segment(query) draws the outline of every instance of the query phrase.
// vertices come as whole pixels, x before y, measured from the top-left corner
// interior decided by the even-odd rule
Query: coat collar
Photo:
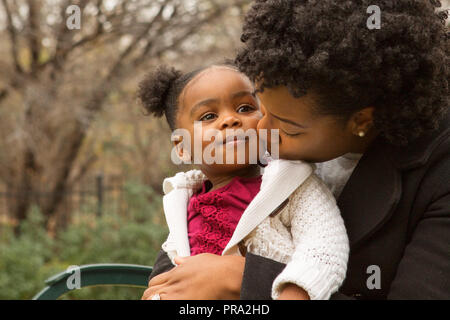
[[[341,193],[337,202],[346,226],[351,248],[354,249],[383,226],[390,218],[394,212],[402,194],[402,171],[408,170],[423,165],[427,162],[435,148],[450,135],[448,115],[442,122],[440,128],[434,134],[418,139],[406,147],[397,147],[390,144],[380,138],[376,139],[362,157]]]
[[[351,249],[363,240],[371,235],[383,225],[391,216],[400,198],[401,192],[401,177],[400,173],[385,154],[382,145],[375,142],[371,147],[361,158],[341,193],[337,201],[338,206],[345,223]]]
[[[401,170],[408,170],[423,165],[427,162],[433,151],[438,145],[450,135],[450,111],[440,123],[438,130],[430,134],[420,138],[412,142],[407,146],[403,147],[399,146],[394,146],[386,143],[384,147],[384,152],[391,160],[396,167]]]

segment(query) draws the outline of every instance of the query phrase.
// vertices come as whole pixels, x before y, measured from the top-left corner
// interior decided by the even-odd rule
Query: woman
[[[318,164],[318,173],[334,192],[346,226],[350,242],[350,255],[346,281],[332,299],[450,299],[450,291],[450,123],[448,104],[449,47],[445,24],[446,15],[434,13],[440,1],[337,1],[333,0],[311,1],[259,1],[255,2],[246,17],[242,39],[246,43],[236,60],[240,68],[257,84],[259,97],[266,110],[258,128],[280,129],[280,158],[307,159]],[[273,281],[285,265],[248,253],[245,257],[204,255],[178,259],[179,266],[175,269],[165,255],[160,253],[143,299],[162,292],[172,299],[269,299]],[[378,5],[381,11],[381,29],[368,30],[366,9],[371,5]]]

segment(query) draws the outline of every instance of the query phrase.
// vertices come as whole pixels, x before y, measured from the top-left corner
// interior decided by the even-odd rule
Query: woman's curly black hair
[[[246,16],[241,39],[245,44],[236,58],[237,66],[254,81],[260,81],[259,90],[285,85],[294,97],[300,97],[311,89],[319,91],[318,111],[324,114],[332,114],[346,119],[356,111],[369,106],[375,107],[374,126],[391,144],[405,144],[437,127],[448,108],[449,49],[447,29],[445,22],[448,12],[435,10],[442,5],[438,0],[256,0]],[[369,5],[377,5],[381,10],[381,28],[370,30],[367,26],[367,20],[372,15],[366,12]]]
[[[177,114],[179,107],[179,97],[186,85],[198,74],[205,70],[215,66],[223,66],[234,69],[238,71],[233,61],[226,59],[222,62],[217,64],[202,67],[187,73],[184,73],[172,67],[164,65],[159,66],[156,70],[147,74],[139,84],[137,96],[148,115],[152,114],[156,117],[160,117],[165,116],[171,130],[175,130]]]

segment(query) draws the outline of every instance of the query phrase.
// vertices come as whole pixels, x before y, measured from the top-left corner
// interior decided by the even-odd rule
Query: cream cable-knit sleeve
[[[291,259],[285,268],[274,281],[272,289],[272,298],[277,300],[284,284],[292,283],[306,290],[312,300],[329,299],[331,295],[338,290],[345,277],[349,252],[349,245],[345,227],[334,197],[326,186],[314,173],[291,195],[288,209],[292,238],[295,249]]]

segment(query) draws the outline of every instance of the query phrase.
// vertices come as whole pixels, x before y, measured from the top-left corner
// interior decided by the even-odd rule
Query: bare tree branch
[[[40,6],[40,1],[36,0],[27,0],[29,12],[28,15],[28,33],[27,31],[28,48],[30,52],[31,58],[31,67],[30,65],[31,74],[34,74],[37,64],[38,66],[40,52],[41,48],[39,30],[40,29],[39,22]]]
[[[126,58],[136,47],[143,38],[145,38],[148,33],[154,24],[160,20],[164,11],[167,6],[168,2],[167,1],[161,5],[158,12],[154,18],[148,23],[144,29],[127,47],[122,53],[114,65],[110,70],[107,77],[105,79],[105,83],[110,81],[114,77],[116,76],[123,62]]]
[[[5,88],[1,89],[0,90],[0,102],[5,98],[6,98],[8,94],[8,90]]]
[[[151,52],[151,56],[160,57],[160,55],[166,51],[175,49],[184,41],[185,41],[188,36],[193,34],[197,31],[203,26],[207,23],[210,22],[218,17],[223,13],[224,9],[223,7],[218,7],[208,16],[206,18],[199,20],[195,23],[190,25],[183,28],[185,31],[172,40],[170,44],[166,46],[163,46],[152,52],[149,49],[142,51],[144,52],[131,63],[136,67],[142,63],[148,57],[147,55]]]
[[[11,44],[11,54],[14,64],[15,68],[18,73],[23,73],[23,70],[20,64],[18,54],[18,46],[17,35],[16,30],[13,23],[12,14],[7,0],[2,0],[2,3],[5,9],[6,16],[7,20],[7,30],[10,38]]]
[[[98,158],[95,154],[91,154],[79,167],[79,168],[76,174],[75,174],[68,180],[67,184],[67,188],[71,188],[79,182],[85,175],[93,165],[98,159]]]

